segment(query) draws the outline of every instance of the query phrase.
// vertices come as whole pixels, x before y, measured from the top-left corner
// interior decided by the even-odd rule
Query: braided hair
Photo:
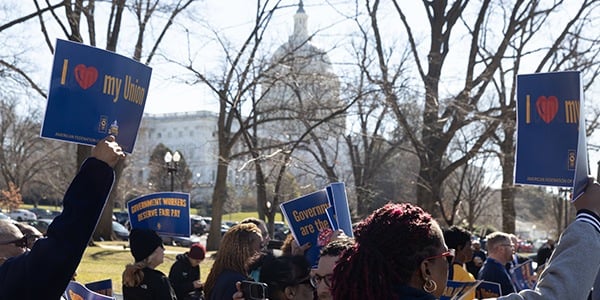
[[[250,222],[245,224],[239,224],[232,227],[224,234],[214,263],[204,285],[204,289],[209,299],[218,277],[224,270],[231,270],[242,274],[247,275],[247,271],[248,263],[252,258],[258,254],[255,249],[252,249],[252,244],[256,241],[262,240],[260,228]]]
[[[425,258],[435,254],[436,249],[440,248],[443,238],[433,230],[438,226],[430,215],[418,206],[408,203],[395,204],[389,203],[376,210],[359,224],[355,232],[355,244],[343,253],[334,270],[332,293],[334,299],[362,300],[375,299],[394,299],[394,289],[400,285],[406,285]]]

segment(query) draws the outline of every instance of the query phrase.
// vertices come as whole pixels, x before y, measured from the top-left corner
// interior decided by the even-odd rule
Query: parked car
[[[276,240],[281,240],[281,241],[285,240],[290,231],[289,227],[283,222],[282,222],[276,221],[278,222],[274,222],[274,226],[273,237]]]
[[[196,243],[200,243],[200,238],[197,236],[193,235],[189,237],[171,236],[164,235],[160,235],[163,241],[163,244],[168,245],[174,246],[189,247],[193,244]]]
[[[60,214],[60,212],[47,209],[37,208],[32,208],[28,210],[32,212],[36,215],[37,219],[53,219]]]
[[[238,224],[240,222],[234,221],[223,221],[223,223],[229,227],[232,227]]]
[[[128,212],[124,211],[126,212],[114,212],[113,215],[114,218],[113,219],[117,221],[119,223],[123,225],[125,225],[129,218]]]
[[[112,229],[116,236],[119,240],[127,241],[129,238],[129,232],[125,226],[116,221],[112,221]]]
[[[47,230],[49,225],[51,224],[53,220],[51,219],[36,219],[38,220],[33,220],[26,222],[30,225],[34,227],[44,235],[46,235]]]
[[[191,216],[190,219],[191,233],[197,235],[203,235],[206,231],[208,229],[207,224],[203,217],[199,216]]]
[[[32,212],[28,210],[24,209],[16,209],[7,214],[9,217],[19,222],[24,221],[36,220],[37,219],[36,215]]]
[[[1,212],[0,213],[0,220],[11,221],[13,221],[10,217],[5,214]]]

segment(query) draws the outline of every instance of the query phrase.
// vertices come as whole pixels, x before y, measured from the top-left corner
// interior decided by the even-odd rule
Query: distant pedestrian
[[[473,239],[471,243],[473,254],[472,259],[466,262],[465,265],[468,272],[472,274],[476,278],[477,278],[479,271],[483,265],[483,263],[487,258],[487,253],[481,248],[481,244],[479,239]]]
[[[200,264],[205,258],[205,248],[200,244],[196,243],[191,246],[189,251],[185,253],[177,255],[175,263],[171,266],[169,274],[169,279],[176,294],[178,300],[196,300],[203,299],[203,285],[201,281]]]
[[[538,249],[537,254],[536,260],[537,264],[536,272],[541,273],[545,267],[545,265],[550,258],[555,248],[555,241],[552,239],[547,239],[547,242],[545,243]]]
[[[168,278],[161,271],[154,269],[164,262],[164,248],[161,237],[152,230],[134,228],[129,235],[131,253],[135,260],[135,264],[128,264],[125,269],[122,280],[123,284],[123,294],[124,300],[176,300],[177,298]]]

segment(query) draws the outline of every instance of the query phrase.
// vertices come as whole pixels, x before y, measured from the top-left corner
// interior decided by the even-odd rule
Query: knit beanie
[[[188,257],[194,259],[199,260],[203,260],[205,257],[205,249],[201,244],[197,243],[194,244],[193,243],[188,254]]]
[[[155,231],[148,229],[141,229],[135,228],[130,232],[129,239],[130,249],[133,256],[136,262],[140,262],[149,256],[155,251],[157,247],[162,246],[163,243],[161,238]]]

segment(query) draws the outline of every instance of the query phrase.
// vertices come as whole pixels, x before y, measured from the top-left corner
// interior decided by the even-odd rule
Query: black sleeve
[[[64,208],[62,213],[53,220],[48,229],[46,238],[38,240],[29,252],[3,264],[0,270],[0,299],[58,299],[65,290],[80,261],[98,221],[112,187],[114,176],[113,169],[105,162],[89,157],[84,163],[66,191],[63,201]],[[36,281],[35,289],[31,287],[31,276],[44,279]]]
[[[183,277],[184,266],[180,261],[176,261],[172,266],[169,273],[169,279],[173,288],[178,296],[184,294],[194,291],[193,280]]]

